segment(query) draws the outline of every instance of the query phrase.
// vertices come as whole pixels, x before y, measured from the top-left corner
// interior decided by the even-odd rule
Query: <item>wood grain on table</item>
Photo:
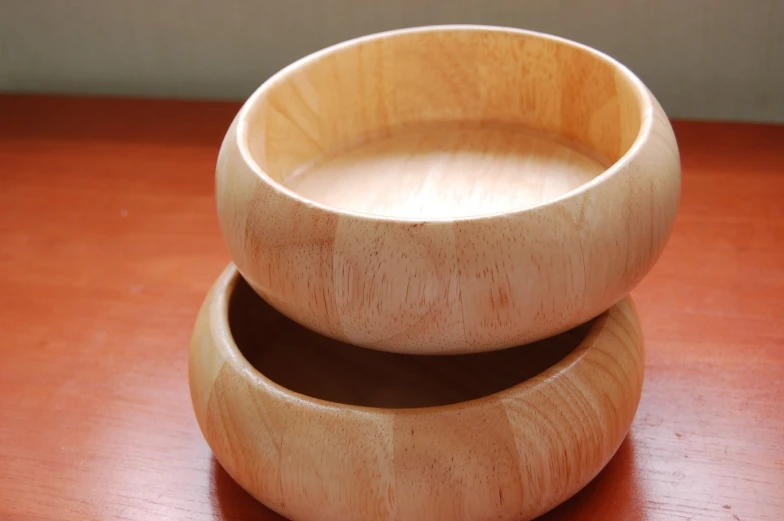
[[[73,519],[279,519],[241,490],[215,462],[197,427],[189,399],[186,370],[191,329],[204,294],[230,259],[218,231],[213,198],[213,172],[219,144],[239,105],[233,103],[67,98],[4,95],[0,99],[0,519],[24,520]],[[675,122],[683,163],[683,198],[675,231],[660,262],[634,293],[647,341],[647,372],[641,405],[629,436],[607,468],[577,496],[544,517],[549,520],[780,520],[784,514],[784,126],[689,122]]]

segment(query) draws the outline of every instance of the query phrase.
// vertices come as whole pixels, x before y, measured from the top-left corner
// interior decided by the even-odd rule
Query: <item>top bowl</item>
[[[680,194],[679,152],[669,121],[655,98],[627,68],[596,50],[557,37],[516,29],[470,26],[438,26],[386,32],[342,43],[301,59],[270,78],[248,99],[229,128],[221,148],[216,169],[216,196],[220,226],[235,264],[254,290],[281,313],[320,333],[348,343],[390,352],[442,354],[488,351],[535,341],[567,330],[600,314],[622,299],[652,267],[664,247],[674,221]]]

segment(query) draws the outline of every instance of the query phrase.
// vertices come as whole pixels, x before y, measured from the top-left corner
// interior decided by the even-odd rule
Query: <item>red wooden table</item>
[[[0,519],[42,520],[267,519],[278,518],[237,487],[214,460],[193,418],[187,383],[187,352],[193,321],[204,294],[229,259],[218,231],[213,199],[213,168],[222,137],[239,105],[235,104],[13,96],[0,96]],[[552,520],[784,520],[784,126],[676,122],[684,172],[682,205],[674,234],[661,261],[634,293],[647,339],[647,373],[642,401],[630,434],[609,466],[582,492],[544,518]]]

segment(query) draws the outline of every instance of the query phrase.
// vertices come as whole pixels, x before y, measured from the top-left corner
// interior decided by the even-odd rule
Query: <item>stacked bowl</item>
[[[193,336],[189,369],[191,394],[198,423],[217,460],[244,489],[273,510],[296,521],[384,519],[415,520],[532,519],[562,502],[586,485],[608,462],[628,432],[640,399],[644,368],[643,337],[629,293],[655,264],[671,231],[680,195],[680,164],[676,141],[665,113],[644,84],[622,64],[584,45],[541,33],[485,26],[436,26],[387,32],[344,42],[301,59],[270,78],[244,104],[228,130],[216,164],[216,198],[220,226],[233,261],[216,282],[202,306]]]

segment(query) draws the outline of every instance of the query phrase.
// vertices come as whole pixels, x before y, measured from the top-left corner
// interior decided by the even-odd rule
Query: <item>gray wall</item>
[[[513,26],[543,31],[580,41],[613,55],[636,72],[657,96],[671,117],[784,122],[784,0],[399,0],[269,0],[0,0],[0,91],[115,94],[172,97],[243,99],[271,74],[297,58],[331,44],[360,35],[394,28],[442,23],[474,23]]]

